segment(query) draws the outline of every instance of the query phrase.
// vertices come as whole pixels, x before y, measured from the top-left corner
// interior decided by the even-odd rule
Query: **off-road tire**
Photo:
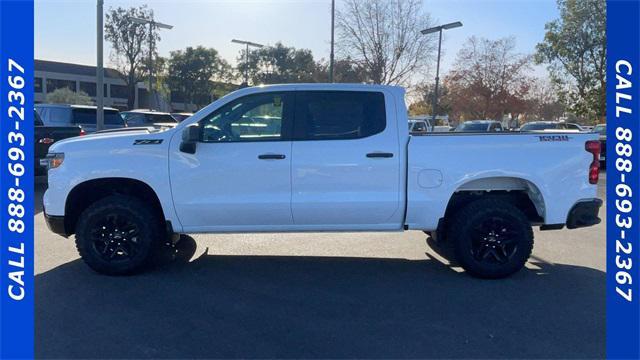
[[[456,259],[466,272],[475,277],[495,279],[507,277],[522,269],[532,252],[534,240],[532,226],[524,213],[511,203],[503,200],[492,198],[487,198],[474,201],[465,206],[454,214],[450,224],[448,238],[452,243]]]
[[[164,242],[166,235],[162,232],[161,220],[154,213],[151,207],[141,200],[132,196],[112,195],[97,201],[84,210],[77,221],[75,240],[77,249],[84,262],[96,272],[107,275],[124,275],[136,273],[149,264]],[[116,251],[122,259],[114,259],[114,254],[110,257],[104,253],[113,253],[114,248],[123,249],[128,245],[128,251],[132,254],[129,258],[124,257],[125,250]],[[111,229],[111,223],[116,224],[115,229]],[[107,236],[106,240],[95,240]],[[116,229],[119,225],[123,229]],[[135,229],[135,233],[128,229]]]

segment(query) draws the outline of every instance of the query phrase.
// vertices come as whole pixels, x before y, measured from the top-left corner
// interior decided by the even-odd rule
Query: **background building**
[[[88,94],[95,103],[96,97],[96,67],[92,66],[59,62],[35,59],[35,76],[34,83],[35,103],[41,103],[46,102],[46,95],[60,88],[66,87],[75,92],[82,91]],[[127,110],[127,99],[128,93],[126,84],[121,73],[114,69],[104,68],[104,105],[122,110]],[[148,97],[146,87],[144,83],[139,83],[136,87],[134,108],[148,108]]]

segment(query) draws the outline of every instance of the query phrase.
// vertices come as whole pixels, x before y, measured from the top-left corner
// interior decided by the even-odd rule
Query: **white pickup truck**
[[[293,84],[246,88],[224,96],[170,130],[122,129],[55,142],[45,162],[48,168],[48,188],[44,196],[44,215],[50,230],[65,236],[73,234],[82,259],[94,270],[108,274],[125,274],[139,270],[152,259],[155,249],[181,233],[343,231],[388,231],[421,230],[440,240],[452,242],[458,262],[473,276],[492,278],[506,277],[523,267],[533,248],[532,225],[547,229],[574,228],[599,224],[598,211],[602,201],[596,198],[599,161],[599,144],[596,133],[433,133],[423,136],[409,136],[403,88],[398,87],[350,84]]]

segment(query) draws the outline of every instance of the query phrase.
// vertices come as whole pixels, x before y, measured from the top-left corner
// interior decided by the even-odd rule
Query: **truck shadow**
[[[419,260],[376,258],[270,256],[222,256],[205,254],[189,261],[195,250],[195,240],[186,236],[181,243],[175,261],[138,276],[108,277],[94,274],[79,259],[35,276],[36,358],[423,358],[603,358],[605,354],[605,273],[589,268],[549,263],[532,258],[536,270],[526,269],[510,278],[496,281],[480,280],[458,273],[434,258]]]

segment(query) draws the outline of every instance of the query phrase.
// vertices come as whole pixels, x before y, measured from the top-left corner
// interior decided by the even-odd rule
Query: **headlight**
[[[40,165],[44,167],[48,170],[53,169],[58,167],[63,163],[64,159],[64,154],[62,153],[48,153],[45,159],[41,159],[40,161]]]

